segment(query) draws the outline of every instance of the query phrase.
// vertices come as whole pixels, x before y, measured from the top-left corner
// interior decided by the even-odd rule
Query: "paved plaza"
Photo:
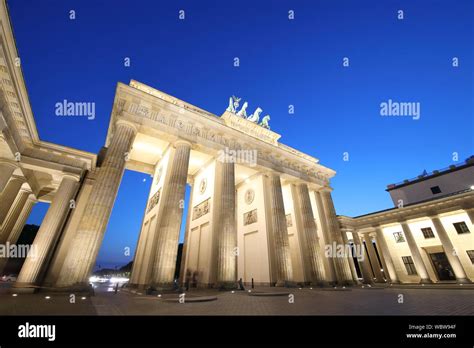
[[[123,289],[116,294],[107,287],[97,289],[95,296],[76,295],[75,303],[70,303],[70,295],[53,293],[19,294],[14,297],[7,287],[2,287],[0,297],[0,315],[474,315],[474,291],[470,289],[427,289],[393,288],[316,289],[302,288],[283,289],[269,288],[257,288],[253,292],[284,292],[279,296],[252,296],[247,291],[223,292],[211,290],[193,290],[187,293],[183,303],[178,303],[178,295],[148,296],[140,292],[136,293]],[[186,298],[190,299],[203,296],[217,297],[214,301],[200,302],[187,302]]]

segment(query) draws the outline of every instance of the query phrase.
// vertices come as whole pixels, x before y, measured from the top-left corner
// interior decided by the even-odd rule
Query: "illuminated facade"
[[[331,195],[330,179],[335,175],[334,171],[320,164],[320,160],[280,143],[280,135],[269,129],[270,115],[260,117],[261,109],[246,115],[247,102],[238,110],[239,98],[230,98],[228,109],[218,116],[136,81],[117,85],[105,146],[98,155],[39,140],[25,87],[6,7],[2,1],[0,44],[1,113],[0,118],[0,242],[15,244],[35,202],[49,202],[50,206],[33,243],[36,253],[27,257],[15,285],[16,290],[31,291],[39,287],[62,289],[86,289],[99,251],[124,171],[131,170],[149,174],[153,179],[139,235],[130,283],[134,287],[172,288],[175,284],[175,269],[181,221],[186,218],[186,231],[179,279],[181,283],[191,278],[201,287],[233,288],[239,279],[259,285],[291,286],[296,284],[320,286],[358,284],[361,278],[366,282],[428,282],[437,280],[437,273],[428,264],[446,266],[446,261],[441,260],[443,252],[456,281],[463,283],[473,279],[472,258],[468,252],[473,250],[473,195],[471,191],[356,218],[337,217]],[[366,241],[359,262],[351,257],[350,241],[360,248],[362,239]],[[420,230],[429,235],[427,227],[436,232],[435,237],[421,239]],[[185,203],[185,187],[191,185],[191,199]],[[3,258],[0,268],[6,266]]]

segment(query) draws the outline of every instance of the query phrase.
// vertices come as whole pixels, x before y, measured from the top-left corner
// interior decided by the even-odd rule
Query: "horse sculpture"
[[[236,116],[244,118],[247,117],[246,110],[248,106],[248,103],[246,102],[245,101],[242,107],[239,112],[237,112]]]
[[[268,115],[266,115],[266,117],[265,115],[259,125],[263,127],[263,128],[270,129],[270,127],[268,121],[270,120],[270,116]]]
[[[259,107],[258,106],[254,113],[247,117],[247,120],[258,124],[259,119],[260,115],[263,110]]]

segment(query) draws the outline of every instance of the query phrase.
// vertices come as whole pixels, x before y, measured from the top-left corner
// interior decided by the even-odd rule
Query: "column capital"
[[[364,239],[370,239],[368,240],[372,241],[373,234],[372,236],[371,232],[365,232],[367,233],[363,233],[362,235]]]
[[[18,180],[24,183],[28,181],[27,180],[24,176],[20,176],[14,175],[16,176],[12,176],[11,180]]]
[[[38,201],[37,197],[32,193],[30,193],[27,199],[30,201],[34,202],[32,203],[37,203]]]
[[[317,191],[314,192],[325,193],[331,193],[333,190],[334,189],[328,186],[325,186],[321,188]]]
[[[316,192],[322,188],[322,186],[309,182],[307,182],[308,187],[309,191]]]
[[[189,146],[191,149],[193,146],[194,145],[190,142],[186,140],[180,139],[179,139],[174,142],[173,143],[173,147],[175,148],[179,146]]]
[[[71,179],[75,180],[77,182],[81,181],[80,180],[80,176],[78,174],[68,173],[64,173],[64,172],[59,175],[59,176],[61,180],[68,178]]]
[[[277,176],[281,181],[281,173],[276,171],[270,170],[265,170],[261,172],[261,175],[268,178]]]
[[[31,188],[27,187],[21,187],[19,192],[25,193],[32,194],[32,192]]]
[[[440,218],[439,214],[437,214],[439,213],[433,210],[428,210],[427,212],[426,210],[425,216],[429,218],[429,219]]]
[[[288,184],[297,186],[303,183],[303,182],[300,181],[296,179],[285,179],[285,184]]]
[[[133,129],[136,134],[138,131],[138,127],[135,123],[122,119],[120,119],[116,121],[115,126],[117,126],[122,125],[127,127]]]

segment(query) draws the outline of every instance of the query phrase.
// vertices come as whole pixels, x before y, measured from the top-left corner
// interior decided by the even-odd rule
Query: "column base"
[[[375,283],[386,283],[386,280],[384,279],[375,279]]]
[[[360,283],[362,284],[360,285],[367,285],[374,286],[375,283],[370,281],[364,281]]]
[[[292,281],[278,281],[275,283],[275,287],[281,287],[294,288],[299,287],[297,283]]]
[[[316,287],[323,288],[329,287],[332,285],[327,281],[313,281],[315,282],[310,282],[308,285],[312,287]]]
[[[15,282],[17,283],[14,283],[10,290],[11,293],[24,293],[28,294],[35,293],[39,291],[39,289],[35,284],[29,283],[21,283]]]
[[[153,291],[162,291],[166,292],[178,290],[179,288],[176,283],[172,282],[170,283],[159,283],[151,284],[149,287],[145,286],[144,287],[145,289]]]
[[[216,288],[221,291],[229,291],[239,289],[237,282],[220,282],[215,285]]]
[[[338,281],[337,284],[339,286],[354,286],[355,284],[356,283],[352,280],[346,280],[342,281]]]
[[[421,279],[420,284],[433,284],[432,280],[430,279]]]
[[[470,279],[466,278],[458,278],[457,280],[456,278],[456,283],[461,284],[470,284],[473,282]]]
[[[53,288],[49,289],[48,290],[56,292],[83,293],[94,293],[94,289],[92,285],[93,284],[85,283],[76,283],[76,284],[65,286],[54,286]]]

